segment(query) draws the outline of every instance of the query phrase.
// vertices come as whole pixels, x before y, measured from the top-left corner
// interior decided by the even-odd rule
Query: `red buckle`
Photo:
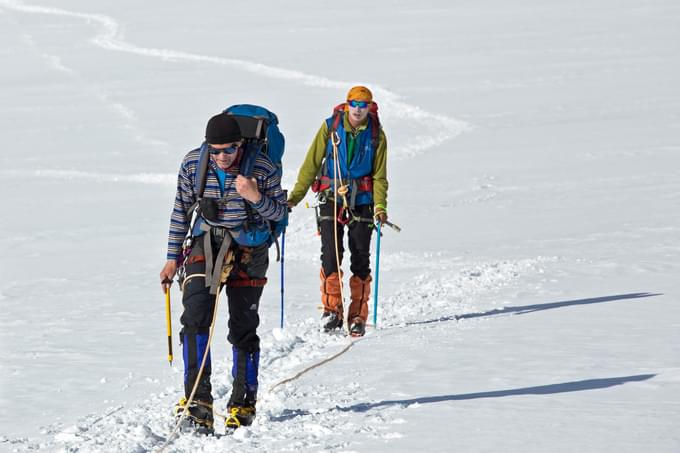
[[[265,286],[267,282],[267,277],[262,279],[231,279],[227,280],[227,286],[232,288],[243,287],[261,287]]]
[[[315,180],[312,185],[311,188],[314,193],[316,193],[330,189],[331,185],[330,180],[330,178],[326,176],[321,176],[320,178],[316,179]]]
[[[338,223],[344,225],[348,224],[350,222],[351,218],[349,211],[347,208],[343,207],[344,208],[340,208],[337,218]]]
[[[194,255],[196,256],[191,256],[186,259],[186,264],[188,265],[196,263],[205,262],[205,256],[199,255]]]
[[[373,190],[373,181],[372,177],[368,176],[364,176],[357,181],[357,187],[358,191],[365,192],[369,192]]]

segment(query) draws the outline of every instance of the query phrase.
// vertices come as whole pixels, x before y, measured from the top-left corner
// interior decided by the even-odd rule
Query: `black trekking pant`
[[[240,247],[234,243],[235,263],[227,281],[226,292],[229,312],[228,331],[228,341],[239,350],[250,353],[258,352],[260,340],[256,332],[260,320],[258,311],[269,260],[267,244],[253,248]],[[205,287],[205,277],[196,275],[205,273],[205,261],[200,261],[200,257],[205,258],[202,241],[198,239],[185,265],[186,277],[182,301],[184,310],[180,320],[183,326],[180,334],[183,347],[185,396],[188,398],[195,382],[206,347],[215,305],[215,295],[209,294],[209,287]],[[211,371],[210,352],[208,356],[195,396],[196,400],[212,402],[210,378]],[[213,243],[213,256],[217,256],[220,244]]]
[[[370,220],[373,216],[372,205],[355,206],[353,211],[356,216],[370,221],[358,221],[350,222],[347,226],[350,255],[350,267],[352,274],[356,275],[363,280],[370,274],[370,247],[373,224]],[[337,230],[339,260],[341,264],[344,253],[343,241],[345,226],[337,222],[337,213],[334,213],[334,204],[331,200],[320,206],[320,214],[322,218],[320,223],[321,245],[321,259],[323,271],[326,276],[338,271],[337,265],[334,232],[334,226]],[[327,218],[332,216],[333,220]]]

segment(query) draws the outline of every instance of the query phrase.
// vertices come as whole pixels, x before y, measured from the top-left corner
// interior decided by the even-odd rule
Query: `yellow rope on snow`
[[[204,353],[198,373],[191,393],[187,401],[183,411],[173,430],[168,437],[165,442],[157,452],[160,453],[164,451],[178,432],[181,424],[184,420],[189,412],[188,409],[194,398],[200,379],[202,375],[207,358],[210,349],[214,331],[219,303],[219,296],[222,288],[221,285],[218,289],[215,299],[215,306],[213,312],[213,316],[209,332],[209,335],[206,349]],[[205,274],[196,274],[195,276],[201,275],[205,276]]]
[[[348,344],[339,352],[329,357],[306,368],[302,370],[293,376],[285,379],[281,381],[270,387],[269,392],[273,392],[273,390],[282,385],[290,382],[297,379],[304,374],[329,362],[333,360],[349,350],[353,346],[354,342],[350,337]]]

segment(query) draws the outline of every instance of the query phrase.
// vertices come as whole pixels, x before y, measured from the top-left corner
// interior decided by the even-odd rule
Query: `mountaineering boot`
[[[335,272],[326,277],[322,268],[321,269],[320,274],[321,284],[320,288],[322,301],[324,312],[322,316],[322,328],[326,332],[342,327],[343,321],[343,306],[341,294],[341,273]]]
[[[228,408],[229,414],[225,420],[225,428],[229,430],[233,430],[242,426],[250,426],[254,421],[256,414],[255,406],[235,406],[229,405]]]
[[[339,317],[337,313],[333,312],[324,312],[321,319],[321,325],[324,331],[325,332],[329,332],[338,328],[342,328],[343,321],[342,317]]]
[[[350,335],[353,337],[360,337],[365,335],[365,330],[366,323],[362,318],[357,317],[351,322],[350,329]]]
[[[353,275],[350,280],[351,303],[349,308],[348,317],[350,320],[350,334],[353,336],[363,336],[365,333],[365,327],[368,315],[368,301],[370,294],[370,285],[373,279],[369,274],[365,279],[361,279],[358,275]]]
[[[233,386],[228,406],[229,413],[225,421],[225,427],[232,430],[242,426],[248,426],[252,424],[256,414],[256,407],[258,384],[259,354],[259,350],[248,352],[232,346],[233,358],[233,364],[232,368]]]
[[[175,406],[173,410],[173,414],[178,421],[181,418],[186,409],[187,413],[183,421],[198,432],[202,434],[212,434],[214,421],[213,417],[212,404],[207,402],[194,400],[191,404],[187,406],[187,398],[182,398]]]

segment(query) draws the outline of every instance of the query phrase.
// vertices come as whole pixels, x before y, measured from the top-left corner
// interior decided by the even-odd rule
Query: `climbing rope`
[[[198,273],[200,274],[193,274],[187,277],[183,280],[181,291],[184,293],[185,287],[189,280],[196,277],[206,277],[206,274],[202,274]]]
[[[344,304],[344,296],[343,283],[340,259],[339,257],[338,234],[338,228],[336,216],[338,212],[337,207],[338,182],[340,178],[340,189],[345,189],[344,194],[347,194],[347,186],[343,184],[338,157],[338,146],[340,142],[340,137],[335,130],[333,133],[332,139],[334,162],[335,167],[333,180],[335,197],[333,197],[334,201],[334,212],[333,221],[335,253],[336,258],[337,270],[340,282],[340,290],[341,300]],[[344,207],[346,207],[346,197],[343,195],[343,199]]]
[[[340,287],[341,299],[344,303],[344,295],[341,270],[341,265],[339,255],[338,229],[337,227],[340,219],[336,218],[338,211],[338,195],[342,196],[343,209],[346,209],[348,204],[346,196],[348,192],[348,187],[342,179],[341,169],[338,157],[338,146],[340,142],[340,138],[335,130],[331,137],[331,141],[333,148],[334,170],[333,185],[334,195],[334,215],[332,219],[334,226],[334,238],[336,261],[339,277],[340,275]],[[290,377],[282,380],[273,385],[269,388],[269,392],[273,392],[278,387],[297,379],[306,373],[327,363],[335,359],[346,352],[353,346],[354,342],[351,337],[348,337],[348,343],[342,350],[322,360],[307,367]],[[341,185],[338,188],[338,179]]]
[[[215,300],[215,305],[206,349],[204,353],[197,377],[184,409],[173,430],[157,453],[162,453],[167,447],[176,434],[179,432],[179,427],[187,415],[189,406],[193,401],[200,379],[202,375],[208,354],[211,346],[219,301],[219,295],[222,288],[220,287],[217,292]],[[337,194],[334,198],[334,211],[337,215],[337,195],[342,196],[343,210],[347,208],[348,204],[346,196],[349,189],[342,179],[340,164],[338,158],[338,146],[340,142],[340,137],[334,130],[332,138],[333,151],[335,167],[334,176],[334,193]],[[270,387],[269,392],[282,385],[297,379],[304,374],[333,360],[346,352],[355,344],[350,337],[348,343],[342,350],[335,354],[302,370],[293,376],[285,379]],[[337,225],[338,219],[334,217],[334,238],[337,266],[340,279],[340,291],[341,299],[344,303],[344,295],[340,261],[339,256],[338,236]],[[182,290],[188,280],[194,277],[202,276],[205,277],[205,273],[188,276],[183,283]],[[213,410],[214,414],[222,418],[228,418],[228,417]],[[340,187],[338,187],[338,178],[340,181]]]
[[[347,345],[339,352],[302,370],[293,376],[285,379],[275,384],[269,388],[269,393],[273,392],[273,390],[282,385],[290,382],[297,379],[301,376],[308,372],[325,364],[333,360],[346,352],[353,346],[354,342],[350,337]]]

